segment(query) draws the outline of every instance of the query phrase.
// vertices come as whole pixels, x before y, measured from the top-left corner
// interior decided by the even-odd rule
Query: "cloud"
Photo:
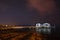
[[[41,13],[47,12],[51,11],[50,12],[54,10],[55,8],[55,4],[53,0],[28,0],[28,8],[33,9],[35,8],[37,11]]]

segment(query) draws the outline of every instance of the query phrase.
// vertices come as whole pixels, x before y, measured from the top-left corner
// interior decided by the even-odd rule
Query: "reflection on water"
[[[22,29],[10,29],[0,30],[0,39],[3,40],[45,40],[47,37],[47,35],[43,35],[39,33],[36,32],[35,29],[24,28]],[[44,36],[45,36],[45,37],[44,38]]]

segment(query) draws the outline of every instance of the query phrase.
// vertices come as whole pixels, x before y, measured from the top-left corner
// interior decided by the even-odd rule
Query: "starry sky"
[[[40,0],[0,0],[0,24],[4,24],[17,25],[33,25],[39,22],[42,23],[46,22],[54,24],[59,24],[59,19],[60,21],[59,16],[60,18],[59,13],[60,10],[57,8],[60,6],[58,6],[59,4],[58,1],[56,6],[56,2],[51,0],[42,0],[44,1]],[[58,7],[56,7],[57,5]],[[56,21],[56,19],[57,19],[57,20]]]

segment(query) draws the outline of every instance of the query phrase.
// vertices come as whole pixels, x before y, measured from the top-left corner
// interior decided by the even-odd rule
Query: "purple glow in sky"
[[[54,9],[56,4],[54,3],[54,1],[49,1],[47,2],[47,0],[45,2],[47,2],[45,5],[45,6],[41,6],[42,4],[40,4],[39,0],[10,0],[10,1],[9,0],[0,0],[0,24],[10,24],[13,25],[14,24],[14,25],[25,25],[26,24],[34,25],[35,23],[37,23],[37,22],[41,22],[42,24],[43,22],[58,23],[60,19],[59,18],[60,17],[58,12],[55,12],[53,11],[53,12],[50,12],[51,11]],[[52,14],[48,14],[48,12],[46,12],[47,15],[44,14],[45,16],[42,15],[41,17],[41,15],[44,11],[49,11],[49,13],[52,13]],[[47,3],[49,2],[49,5]],[[29,9],[29,7],[32,7]],[[30,9],[32,9],[31,11]],[[55,20],[56,18],[57,20]],[[43,3],[43,1],[42,2]],[[46,6],[46,8],[45,7]],[[48,6],[47,5],[48,5]],[[57,13],[57,14],[56,14]]]

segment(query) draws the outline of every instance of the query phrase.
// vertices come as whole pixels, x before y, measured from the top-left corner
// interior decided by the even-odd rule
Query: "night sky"
[[[36,1],[32,0],[0,0],[0,24],[4,24],[17,25],[33,25],[39,22],[42,23],[47,22],[53,24],[59,24],[60,20],[59,22],[60,18],[59,19],[60,15],[60,12],[58,11],[60,11],[58,7],[55,6],[58,6],[58,3],[54,1],[48,1],[50,0],[46,1],[48,0],[42,1],[40,0],[40,3],[39,0],[34,0]],[[45,5],[45,3],[46,3],[46,4]],[[56,3],[57,3],[57,4],[56,5]]]

